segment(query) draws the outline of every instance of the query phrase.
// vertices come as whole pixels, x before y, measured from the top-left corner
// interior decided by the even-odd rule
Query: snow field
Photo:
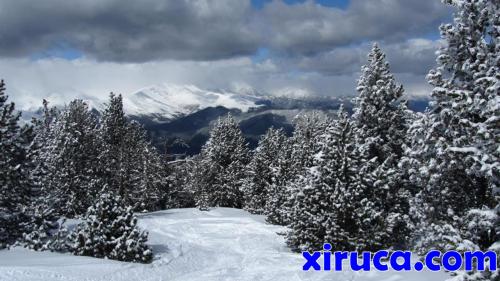
[[[47,281],[58,280],[113,281],[126,280],[130,281],[169,280],[231,281],[258,280],[285,280],[289,281],[302,280],[357,281],[395,281],[399,280],[410,281],[443,281],[450,277],[442,272],[354,272],[350,271],[336,272],[302,272],[304,260],[300,254],[292,253],[286,246],[283,237],[276,232],[284,232],[285,228],[265,223],[264,217],[250,214],[242,210],[226,208],[217,208],[207,212],[202,212],[196,209],[175,209],[139,215],[139,226],[148,230],[150,235],[148,244],[152,246],[156,257],[152,264],[145,264],[128,263],[56,253],[31,251],[19,248],[0,251],[0,281]]]

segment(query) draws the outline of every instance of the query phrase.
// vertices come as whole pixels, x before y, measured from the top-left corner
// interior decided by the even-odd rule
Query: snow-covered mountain
[[[242,94],[223,90],[208,90],[202,89],[193,85],[182,85],[162,84],[144,88],[134,93],[128,95],[124,95],[124,108],[128,115],[135,116],[154,116],[161,120],[170,120],[182,116],[187,115],[205,108],[211,107],[222,106],[229,109],[238,109],[245,112],[250,108],[257,107],[256,101],[260,99],[257,95]]]
[[[333,116],[341,103],[349,110],[352,106],[349,97],[315,96],[308,95],[304,92],[288,89],[277,96],[260,92],[250,87],[233,87],[233,90],[216,89],[210,90],[191,85],[159,84],[128,93],[123,93],[124,110],[130,118],[141,123],[148,132],[154,145],[162,151],[166,149],[173,154],[197,154],[207,139],[210,125],[217,119],[230,113],[237,119],[244,135],[252,148],[256,146],[259,139],[270,127],[281,128],[288,134],[293,132],[292,120],[299,114],[309,111],[319,110]],[[93,110],[102,111],[106,106],[108,95],[97,96],[79,94],[78,97],[86,101]],[[27,104],[22,108],[24,120],[29,121],[32,116],[38,116],[40,112],[41,100]],[[62,107],[75,97],[60,94],[50,96],[46,98],[52,106]],[[420,101],[416,100],[409,103],[411,109],[418,111],[423,111],[427,105],[427,101]]]
[[[213,107],[222,106],[228,109],[236,109],[246,112],[251,108],[260,107],[255,103],[259,100],[263,99],[263,96],[259,96],[256,91],[231,91],[219,89],[215,90],[211,90],[203,89],[193,85],[181,85],[164,83],[143,88],[139,90],[129,93],[122,93],[125,113],[132,117],[146,117],[152,121],[161,122],[166,122],[180,117],[185,116],[206,108]],[[90,108],[100,111],[106,107],[108,95],[94,96],[79,94],[77,98],[83,99],[88,104]],[[41,109],[42,100],[34,100],[25,103],[21,108],[24,117],[28,120],[37,115],[37,111]],[[74,98],[70,95],[53,94],[45,98],[51,106],[62,107]]]

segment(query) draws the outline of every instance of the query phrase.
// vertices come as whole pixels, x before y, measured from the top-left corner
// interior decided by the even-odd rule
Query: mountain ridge
[[[260,137],[269,127],[281,128],[289,135],[293,130],[293,119],[299,114],[310,111],[319,110],[333,116],[342,103],[349,112],[352,108],[351,98],[347,97],[319,96],[295,97],[266,95],[262,93],[245,89],[244,93],[239,93],[222,89],[205,90],[193,85],[160,84],[142,88],[130,94],[123,95],[124,111],[128,117],[141,123],[146,130],[152,142],[160,151],[178,155],[191,155],[199,153],[202,146],[208,138],[209,129],[215,120],[230,113],[237,119],[251,149],[256,146]],[[89,103],[89,107],[98,114],[106,107],[106,102],[86,96],[83,99]],[[413,111],[423,111],[427,105],[427,100],[409,100],[409,106]],[[24,118],[37,115],[37,112],[24,111]],[[50,106],[61,107],[61,98]]]

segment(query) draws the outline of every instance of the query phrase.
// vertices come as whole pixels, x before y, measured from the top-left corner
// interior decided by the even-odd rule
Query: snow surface
[[[411,281],[443,281],[450,277],[442,272],[353,272],[349,271],[337,272],[302,272],[303,259],[300,254],[293,253],[286,247],[283,236],[276,234],[286,229],[265,223],[263,216],[252,215],[242,210],[226,208],[219,208],[206,212],[202,212],[196,209],[175,209],[139,215],[140,225],[149,231],[150,235],[149,243],[155,252],[155,258],[152,264],[136,264],[56,253],[31,251],[19,248],[0,251],[0,281],[7,281],[98,280],[114,281],[121,280],[202,280],[206,281],[225,280],[237,281],[244,280],[313,280],[350,281],[373,280],[394,281],[398,280]]]

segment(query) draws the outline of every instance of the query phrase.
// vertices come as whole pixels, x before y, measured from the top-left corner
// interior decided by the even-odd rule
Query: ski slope
[[[373,280],[394,281],[398,280],[411,281],[443,281],[450,277],[442,272],[353,272],[349,271],[337,272],[302,272],[303,259],[301,255],[292,252],[285,246],[284,237],[275,233],[285,231],[282,227],[266,224],[263,216],[250,215],[246,211],[219,207],[208,212],[202,212],[195,209],[176,209],[140,215],[140,225],[149,231],[150,235],[149,243],[155,252],[155,261],[151,264],[136,264],[47,252],[36,252],[18,248],[0,251],[0,281],[16,281],[89,280],[115,281],[122,280],[170,280],[236,281],[245,280],[296,280],[365,281]]]

